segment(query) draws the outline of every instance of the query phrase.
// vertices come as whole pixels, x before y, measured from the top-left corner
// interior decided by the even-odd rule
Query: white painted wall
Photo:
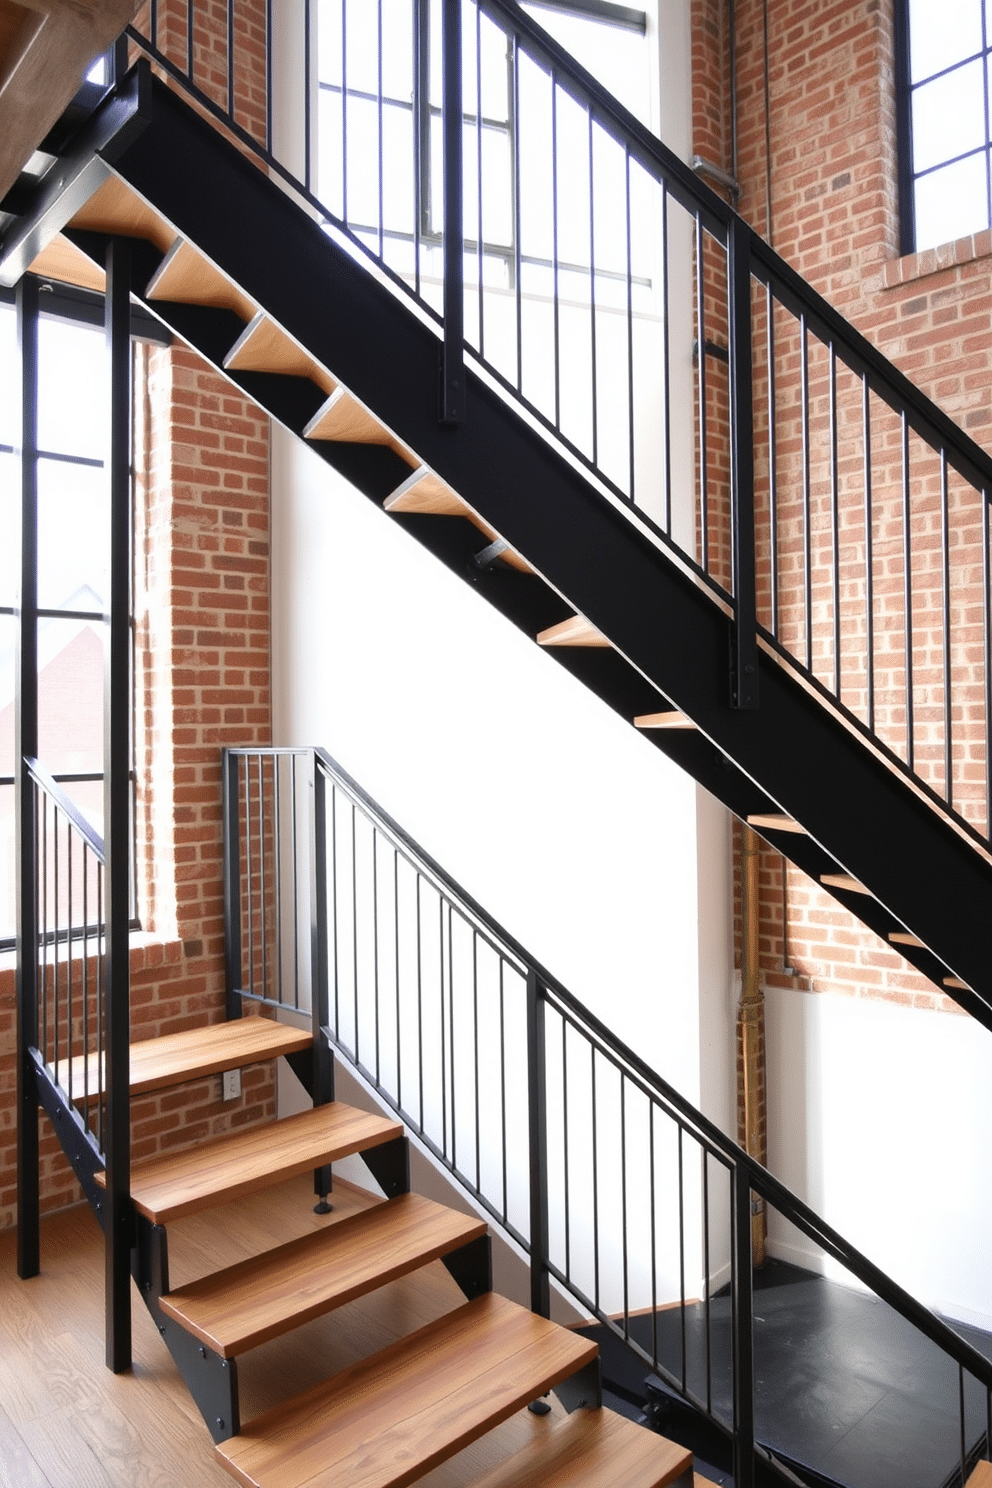
[[[992,1269],[989,1265],[988,1235],[992,1221],[992,1195],[987,1179],[992,1126],[992,1036],[970,1018],[830,995],[773,991],[767,997],[770,1168],[872,1260],[920,1300],[948,1317],[992,1329]],[[804,1237],[772,1216],[769,1231],[771,1253],[848,1281],[814,1252]]]

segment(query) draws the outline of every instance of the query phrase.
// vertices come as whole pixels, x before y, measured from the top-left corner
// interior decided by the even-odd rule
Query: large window
[[[43,294],[38,328],[37,459],[38,702],[39,759],[98,830],[102,832],[104,620],[107,591],[108,518],[109,498],[104,459],[108,413],[109,372],[100,304],[75,301],[54,291]],[[6,539],[0,546],[0,948],[12,943],[15,930],[14,865],[14,698],[20,551],[12,538],[19,530],[19,460],[20,376],[14,305],[0,302],[0,519]]]
[[[990,44],[992,40],[992,0],[897,0],[897,58],[900,74],[900,109],[902,248],[908,252],[934,246],[992,226],[992,166],[990,160]]]

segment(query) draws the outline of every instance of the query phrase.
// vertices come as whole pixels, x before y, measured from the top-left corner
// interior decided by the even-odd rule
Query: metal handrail
[[[738,1400],[734,1436],[747,1435],[751,1466],[739,1462],[740,1482],[753,1482],[753,1411],[750,1195],[758,1196],[918,1331],[980,1385],[986,1400],[983,1451],[992,1440],[992,1363],[908,1293],[716,1126],[586,1008],[433,859],[325,750],[225,750],[225,773],[235,772],[228,809],[252,813],[257,848],[235,863],[226,890],[235,921],[260,923],[270,902],[289,897],[279,884],[290,815],[281,799],[298,769],[327,789],[308,793],[306,844],[294,811],[292,862],[313,861],[318,842],[324,865],[322,885],[298,912],[311,929],[312,960],[300,973],[313,1005],[321,1004],[320,1032],[530,1259],[532,1306],[546,1313],[552,1280],[635,1351],[718,1427],[728,1428],[711,1402],[709,1360],[705,1395],[687,1377],[684,1334],[680,1369],[671,1367],[631,1338],[625,1293],[620,1322],[602,1302],[598,1261],[589,1285],[569,1261],[568,1183],[577,1184],[573,1094],[592,1067],[591,1106],[608,1125],[609,1104],[595,1092],[615,1081],[632,1133],[635,1107],[647,1108],[651,1150],[663,1140],[657,1118],[665,1117],[677,1134],[680,1245],[684,1245],[683,1175],[698,1161],[704,1213],[713,1187],[712,1169],[729,1188],[735,1328],[734,1381]],[[507,1161],[510,1148],[506,1058],[512,1036],[523,1043],[510,1056],[527,1064],[528,1116],[517,1121],[515,1142],[528,1153],[529,1214],[525,1219],[508,1197]],[[303,1011],[298,993],[273,997],[271,964],[285,959],[285,946],[270,947],[266,966],[246,955],[230,994]],[[502,1110],[496,1158],[486,1152],[493,1135],[481,1129],[482,1084]],[[551,1244],[552,1187],[565,1181],[565,1240]],[[599,1243],[597,1140],[592,1138],[592,1203],[581,1208]],[[422,940],[433,925],[441,940],[435,961],[426,971]],[[640,1183],[649,1186],[651,1216],[661,1201],[653,1158]],[[277,912],[270,933],[301,940],[300,929]],[[629,1162],[622,1126],[605,1167]],[[442,1112],[425,1118],[425,1066]],[[399,861],[416,877],[416,890],[401,887]],[[436,1014],[426,985],[432,975],[439,988]],[[488,1018],[499,1059],[479,1029]],[[416,994],[405,999],[401,984],[416,975]],[[627,1216],[623,1215],[623,1265],[628,1265]],[[245,840],[240,827],[225,823],[227,838]],[[684,1317],[686,1301],[683,1255],[680,1298]],[[479,963],[491,952],[488,978]],[[479,1065],[495,1061],[490,1079]],[[652,1267],[656,1247],[652,1217]]]

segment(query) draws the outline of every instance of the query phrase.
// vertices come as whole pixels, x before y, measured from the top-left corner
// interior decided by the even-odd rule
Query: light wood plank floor
[[[102,1236],[86,1206],[45,1219],[42,1227],[42,1274],[25,1283],[16,1278],[15,1235],[0,1235],[0,1488],[221,1488],[232,1481],[215,1461],[210,1437],[147,1313],[134,1296],[134,1368],[127,1375],[113,1376],[103,1363]],[[245,1419],[458,1305],[463,1298],[440,1263],[436,1264],[281,1340],[260,1347],[241,1360],[242,1412]],[[173,1286],[335,1220],[367,1204],[358,1191],[336,1186],[334,1215],[321,1219],[313,1215],[309,1180],[299,1179],[263,1194],[170,1226],[170,1258]],[[488,1438],[421,1480],[431,1488],[461,1488],[550,1422],[523,1410]]]

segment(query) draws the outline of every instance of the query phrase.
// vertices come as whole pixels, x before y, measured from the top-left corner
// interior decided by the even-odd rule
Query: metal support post
[[[735,625],[732,662],[731,703],[738,709],[755,709],[758,705],[758,664],[756,594],[754,483],[753,387],[751,320],[751,282],[748,226],[735,216],[728,226],[728,277],[729,291],[731,435],[733,550],[733,590],[735,602]]]
[[[550,1316],[550,1287],[547,1259],[549,1240],[547,1134],[545,1072],[545,1021],[536,972],[531,967],[527,977],[527,1072],[528,1083],[531,1283],[531,1310],[544,1317]]]
[[[327,918],[327,843],[326,818],[327,781],[314,752],[309,755],[311,816],[310,828],[311,998],[312,1037],[312,1096],[315,1107],[334,1100],[334,1069],[333,1054],[324,1030],[329,1021]],[[328,1163],[314,1171],[314,1191],[319,1200],[315,1212],[326,1213],[332,1208],[326,1198],[332,1187],[332,1168]]]
[[[17,289],[17,319],[21,372],[21,429],[20,440],[21,496],[20,502],[21,562],[18,608],[19,628],[15,685],[15,813],[17,921],[17,1071],[16,1075],[18,1236],[17,1265],[21,1278],[37,1275],[40,1264],[40,1233],[38,1097],[34,1063],[30,1051],[38,1044],[36,821],[36,795],[24,761],[38,753],[37,688],[37,396],[38,374],[38,280],[24,276]]]
[[[224,885],[225,967],[226,1018],[230,1020],[241,1017],[243,1009],[239,992],[242,982],[242,905],[241,900],[239,786],[240,756],[233,751],[225,750],[222,757],[222,804]]]
[[[733,1308],[734,1481],[737,1488],[755,1488],[754,1384],[753,1333],[753,1285],[751,1239],[751,1204],[747,1170],[739,1165],[733,1172],[733,1245],[734,1262],[732,1276]]]
[[[442,39],[443,102],[442,107],[444,198],[444,339],[442,352],[440,420],[444,423],[460,423],[465,415],[464,384],[464,257],[462,141],[463,121],[462,84],[462,35],[461,0],[443,0]]]
[[[107,247],[106,329],[110,370],[110,552],[104,700],[104,817],[106,894],[105,965],[107,1222],[106,1226],[106,1358],[109,1369],[120,1373],[131,1364],[130,1263],[131,1254],[129,1045],[130,793],[130,720],[131,416],[131,379],[130,304],[131,248],[127,240],[114,240]]]

